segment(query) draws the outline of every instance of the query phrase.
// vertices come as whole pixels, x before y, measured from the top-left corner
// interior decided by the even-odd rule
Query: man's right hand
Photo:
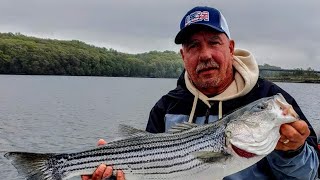
[[[96,169],[92,175],[82,175],[81,178],[83,180],[100,180],[104,179],[109,178],[112,176],[113,169],[112,166],[108,166],[104,164],[100,164],[102,165],[99,165],[97,169]],[[116,174],[116,180],[125,180],[124,174],[123,171],[119,170],[118,170]],[[100,139],[97,144],[99,145],[97,146],[105,145],[106,143],[106,141],[102,139]]]

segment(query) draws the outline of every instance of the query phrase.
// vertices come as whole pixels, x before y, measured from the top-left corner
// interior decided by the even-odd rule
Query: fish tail
[[[58,160],[60,160],[56,158],[57,154],[42,154],[38,153],[16,152],[9,152],[4,155],[7,159],[11,160],[12,165],[17,169],[19,174],[23,175],[27,180],[36,180],[40,179],[47,180],[62,180],[63,178],[63,173],[62,175],[60,168],[59,170],[59,165],[61,162],[61,158],[59,163]],[[59,157],[68,155],[66,154],[60,154]]]

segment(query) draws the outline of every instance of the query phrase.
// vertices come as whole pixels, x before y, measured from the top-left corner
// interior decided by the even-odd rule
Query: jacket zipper
[[[208,124],[209,119],[210,111],[214,104],[214,102],[209,102],[211,106],[212,107],[207,108],[205,116],[205,119],[204,124]]]

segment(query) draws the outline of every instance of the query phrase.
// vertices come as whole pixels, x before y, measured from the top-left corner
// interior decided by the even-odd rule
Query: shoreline
[[[264,78],[264,79],[274,82],[279,82],[294,83],[307,83],[320,84],[320,79],[296,79],[288,78],[290,79],[276,78]]]
[[[264,77],[260,77],[262,78],[273,82],[277,82],[294,83],[307,83],[320,84],[320,79],[312,79],[290,78],[278,78]],[[44,74],[0,74],[1,75],[7,75],[28,76],[70,76],[77,77],[75,76],[88,77],[118,77],[135,78],[157,78],[159,77],[155,77],[144,77],[126,76],[105,76],[99,75],[101,76],[96,76],[90,75],[92,76],[84,75],[62,75]],[[176,78],[168,78],[160,77],[159,78],[160,79],[178,79],[178,77]]]

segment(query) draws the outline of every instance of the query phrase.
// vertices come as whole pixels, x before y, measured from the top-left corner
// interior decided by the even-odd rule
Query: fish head
[[[240,116],[233,116],[227,125],[225,133],[226,133],[226,139],[228,148],[234,153],[240,156],[248,158],[258,155],[264,156],[272,152],[276,146],[278,141],[280,137],[280,128],[281,124],[294,122],[299,118],[297,114],[291,105],[287,103],[285,99],[280,93],[271,97],[263,98],[251,103],[244,107],[238,110],[240,111],[234,113]]]

